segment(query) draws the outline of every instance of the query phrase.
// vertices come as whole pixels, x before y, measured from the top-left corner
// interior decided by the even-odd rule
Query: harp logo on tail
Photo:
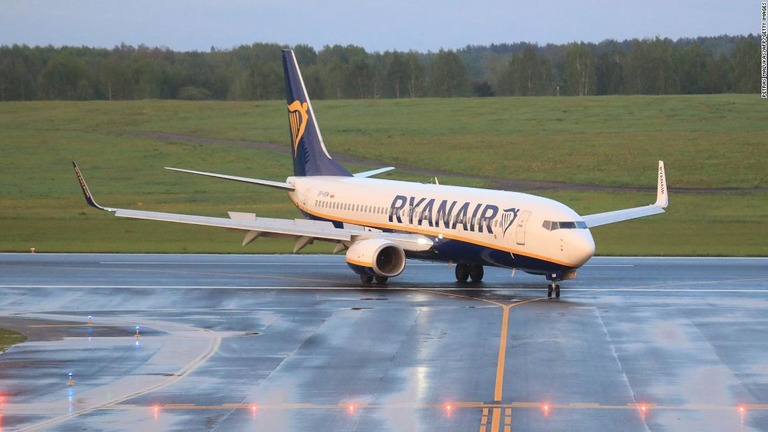
[[[308,104],[305,102],[301,102],[297,100],[288,105],[290,127],[291,129],[291,136],[293,141],[294,157],[297,155],[298,147],[300,141],[304,134],[308,118],[308,112],[307,114]]]

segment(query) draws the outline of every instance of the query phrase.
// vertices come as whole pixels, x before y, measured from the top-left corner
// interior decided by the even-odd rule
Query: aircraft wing
[[[230,218],[224,218],[149,211],[104,207],[97,203],[84,179],[77,164],[73,161],[74,170],[88,205],[103,211],[113,212],[117,217],[180,223],[223,228],[245,232],[244,246],[261,236],[295,238],[294,253],[317,240],[341,243],[342,247],[336,246],[339,251],[359,240],[370,238],[382,238],[398,244],[406,251],[426,251],[433,245],[433,240],[426,236],[408,233],[389,233],[354,225],[346,225],[342,228],[336,228],[331,222],[300,219],[286,219],[258,217],[251,213],[229,212]]]
[[[583,218],[589,228],[658,214],[666,212],[663,210],[669,205],[664,165],[663,161],[659,161],[658,172],[657,197],[656,202],[652,205],[589,215],[583,216]]]

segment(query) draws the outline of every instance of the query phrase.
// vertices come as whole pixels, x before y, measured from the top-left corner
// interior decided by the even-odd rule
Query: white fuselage
[[[522,268],[529,271],[545,273],[550,270],[542,268],[541,263],[566,269],[577,269],[593,256],[595,247],[591,234],[579,215],[568,207],[554,200],[527,194],[494,190],[354,177],[311,176],[287,178],[287,183],[294,185],[295,190],[289,193],[290,198],[301,211],[315,218],[385,230],[423,234],[436,239],[436,251],[442,241],[471,245],[477,253],[486,257],[464,257],[468,261],[478,260],[490,265]],[[427,258],[449,261],[457,260],[450,251],[446,250]],[[498,259],[498,251],[509,255],[515,263],[505,259]],[[494,251],[496,258],[484,251]]]

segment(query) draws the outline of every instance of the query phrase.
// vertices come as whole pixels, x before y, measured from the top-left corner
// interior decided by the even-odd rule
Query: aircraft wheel
[[[472,266],[471,264],[469,271],[469,275],[472,281],[475,282],[481,282],[483,278],[484,274],[484,269],[482,265],[480,264],[473,264]]]
[[[552,285],[549,285],[547,289],[547,298],[551,298],[553,293],[553,289]]]
[[[383,284],[387,283],[388,279],[388,277],[382,276],[375,276],[375,279],[378,284]]]
[[[555,284],[554,293],[555,291],[555,296],[556,298],[560,298],[560,288],[559,284]]]
[[[455,270],[455,277],[458,282],[466,282],[470,275],[470,268],[468,264],[464,263],[457,263]]]
[[[365,284],[370,284],[372,283],[374,278],[372,275],[362,274],[361,273],[360,278],[362,283]]]

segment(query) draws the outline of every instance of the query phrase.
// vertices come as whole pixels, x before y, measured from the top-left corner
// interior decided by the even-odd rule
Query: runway
[[[498,269],[487,269],[483,284],[458,284],[448,266],[410,261],[404,273],[385,286],[362,287],[341,256],[0,254],[0,327],[16,328],[31,338],[0,356],[0,431],[67,430],[166,430],[501,431],[618,430],[627,431],[768,431],[768,259],[680,258],[593,258],[574,280],[563,282],[563,298],[547,300],[544,278]]]

